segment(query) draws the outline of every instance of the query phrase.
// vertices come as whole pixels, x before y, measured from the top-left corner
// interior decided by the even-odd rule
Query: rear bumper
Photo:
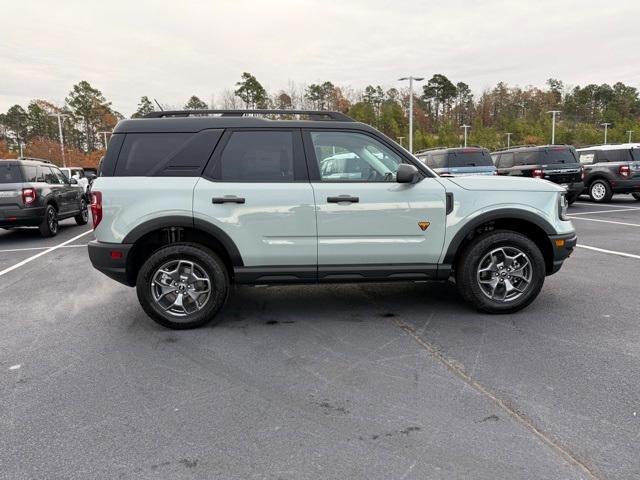
[[[105,243],[94,240],[89,242],[88,247],[89,257],[94,268],[95,268],[112,279],[128,286],[134,286],[128,281],[127,270],[127,260],[132,244]]]
[[[571,183],[567,184],[567,193],[570,194],[580,194],[584,191],[585,186],[583,182],[573,182],[575,183]]]
[[[563,263],[572,253],[577,243],[577,237],[574,231],[573,233],[558,235],[550,235],[549,238],[553,254],[550,265],[548,267],[547,275],[551,275],[559,271]]]
[[[0,227],[23,226],[37,226],[41,224],[44,216],[44,207],[31,207],[29,208],[0,208]]]

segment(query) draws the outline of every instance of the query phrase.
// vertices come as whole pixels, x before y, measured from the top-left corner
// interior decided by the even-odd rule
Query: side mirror
[[[399,164],[396,174],[396,181],[399,183],[416,183],[420,179],[420,175],[418,170],[415,166],[408,164]]]
[[[70,178],[69,181],[71,185],[77,185],[78,183],[77,179],[73,178]]]

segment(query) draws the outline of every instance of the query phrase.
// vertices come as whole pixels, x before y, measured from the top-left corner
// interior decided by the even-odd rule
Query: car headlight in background
[[[566,195],[567,194],[563,193],[559,195],[558,205],[559,217],[562,220],[569,220],[569,218],[567,214],[568,208],[568,203],[566,199]]]

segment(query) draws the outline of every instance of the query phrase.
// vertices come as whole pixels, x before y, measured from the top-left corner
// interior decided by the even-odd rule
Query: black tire
[[[40,232],[42,237],[52,237],[58,234],[58,223],[57,212],[56,208],[52,204],[48,204],[45,209],[44,216],[42,222],[39,227]]]
[[[212,321],[227,299],[230,287],[229,275],[226,266],[219,256],[209,249],[201,245],[192,243],[178,243],[162,247],[153,253],[144,263],[138,273],[136,284],[137,295],[143,309],[152,319],[161,325],[173,329],[189,329],[201,326]],[[188,292],[186,272],[177,271],[177,277],[167,283],[154,282],[154,278],[160,275],[159,268],[176,261],[194,262],[190,272],[199,271],[209,278],[209,296],[201,300],[202,304],[198,306],[201,296],[194,300]],[[184,312],[181,316],[170,311],[174,306],[183,308]],[[184,300],[197,309],[187,313],[187,308],[183,306]],[[158,288],[162,290],[161,300],[154,299]],[[178,289],[182,289],[182,297],[178,303],[179,290],[173,290],[174,286]],[[163,302],[167,304],[174,302],[167,309],[163,308]],[[180,278],[180,285],[170,282]],[[205,282],[201,282],[201,290]],[[178,269],[182,268],[179,264]]]
[[[603,179],[598,179],[589,184],[589,194],[590,198],[593,202],[600,203],[606,203],[610,202],[613,195],[612,189],[608,181]]]
[[[567,201],[570,206],[572,204],[579,198],[580,194],[578,193],[574,193],[572,194],[567,194],[566,197]]]
[[[80,202],[80,213],[74,217],[75,220],[78,225],[86,225],[88,222],[88,206],[86,201],[83,197]]]
[[[633,193],[632,195],[635,200],[640,201],[640,193]]]
[[[526,236],[509,230],[496,230],[489,232],[483,233],[472,241],[463,252],[456,266],[456,285],[464,300],[480,311],[497,314],[513,313],[529,305],[538,295],[543,285],[546,274],[545,260],[542,253],[536,244]],[[519,251],[525,255],[530,267],[530,277],[528,285],[519,284],[523,290],[518,297],[507,299],[507,294],[503,295],[506,300],[489,298],[488,294],[484,293],[479,281],[479,273],[480,263],[486,259],[492,251],[501,248],[510,251]],[[500,268],[500,272],[488,273],[490,281],[495,276],[499,285],[493,287],[493,294],[499,289],[506,291],[507,274],[510,286],[523,281]],[[524,257],[514,257],[519,258],[522,262]],[[520,273],[523,269],[515,269]],[[505,267],[504,260],[501,266]]]

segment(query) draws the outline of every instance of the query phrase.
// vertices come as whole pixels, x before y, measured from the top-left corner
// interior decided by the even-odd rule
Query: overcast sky
[[[481,1],[339,0],[198,1],[84,0],[2,0],[0,36],[0,112],[17,102],[24,106],[33,98],[47,99],[61,105],[72,84],[88,79],[123,115],[131,115],[142,95],[156,98],[162,103],[181,107],[193,93],[207,102],[235,84],[244,70],[253,73],[268,91],[286,88],[288,81],[307,84],[326,80],[358,89],[370,84],[401,86],[395,79],[410,74],[428,77],[441,72],[455,82],[466,81],[476,93],[502,80],[510,84],[542,86],[548,77],[559,78],[569,85],[623,81],[640,89],[640,1],[542,0]]]

